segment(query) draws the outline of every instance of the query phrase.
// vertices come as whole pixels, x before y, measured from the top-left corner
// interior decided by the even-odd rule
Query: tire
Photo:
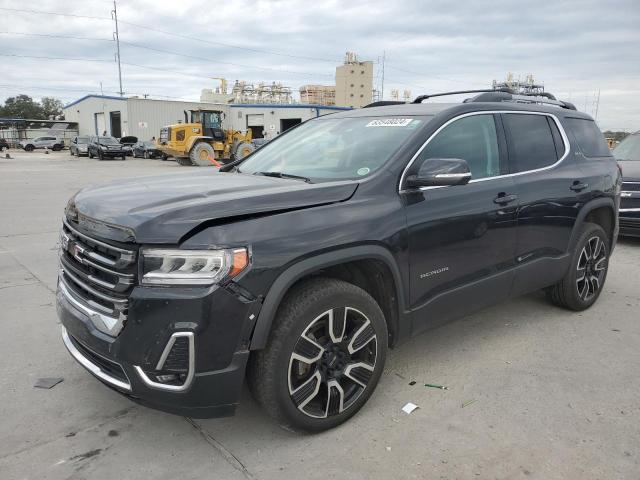
[[[237,145],[234,154],[234,159],[239,160],[244,158],[255,151],[255,147],[252,143],[246,142],[242,142]]]
[[[550,301],[559,306],[570,310],[579,311],[585,310],[595,303],[602,291],[608,270],[610,246],[608,237],[603,229],[599,225],[591,223],[585,223],[574,249],[570,267],[562,280],[545,291]]]
[[[179,165],[184,166],[193,166],[194,164],[192,163],[190,158],[178,157],[176,157],[176,160]]]
[[[98,158],[101,162],[102,161],[104,160],[104,156],[102,152],[99,149],[98,151]]]
[[[121,160],[124,161],[126,160],[126,154],[124,154],[121,156]]]
[[[35,148],[34,146],[29,144],[24,147],[24,150],[28,152],[32,152]]]
[[[94,157],[93,152],[92,154],[91,150],[88,150],[88,157],[91,159],[95,158]]]
[[[209,158],[215,158],[215,153],[213,147],[209,144],[203,141],[200,141],[193,146],[189,154],[190,159],[192,164],[198,166],[212,166],[213,164]]]
[[[162,161],[166,161],[169,159],[169,155],[168,157],[167,155],[163,153],[161,156]]]
[[[268,414],[286,427],[314,432],[330,429],[346,421],[364,405],[374,390],[384,368],[387,346],[387,327],[382,311],[374,299],[359,287],[340,280],[324,278],[315,278],[298,284],[288,293],[280,306],[269,336],[267,347],[253,354],[248,365],[248,384],[255,398]],[[345,319],[343,324],[335,322],[334,318]],[[328,332],[332,324],[333,336]],[[301,357],[312,361],[301,361]]]
[[[143,154],[143,158],[145,159],[149,159],[149,153],[145,150]]]
[[[63,147],[61,145],[57,144],[56,144],[54,145],[53,145],[51,149],[53,150],[51,151],[61,151]]]

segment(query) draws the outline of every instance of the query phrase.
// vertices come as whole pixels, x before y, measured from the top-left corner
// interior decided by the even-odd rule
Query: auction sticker
[[[379,119],[370,121],[365,127],[406,127],[411,123],[413,119],[407,118],[389,118],[387,119]]]

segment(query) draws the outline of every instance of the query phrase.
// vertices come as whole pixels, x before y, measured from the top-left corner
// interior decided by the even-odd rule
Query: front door
[[[473,179],[466,185],[402,190],[409,234],[410,303],[413,311],[412,326],[415,332],[506,298],[511,287],[516,242],[517,204],[512,177],[506,175],[506,148],[498,115],[483,113],[456,119],[434,136],[410,167],[409,175],[417,170],[422,162],[429,158],[457,158],[467,160]]]

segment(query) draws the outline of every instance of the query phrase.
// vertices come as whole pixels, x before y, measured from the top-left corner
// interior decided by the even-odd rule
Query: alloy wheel
[[[596,295],[601,287],[606,270],[607,255],[605,243],[597,236],[593,236],[587,241],[580,254],[577,266],[576,285],[579,297],[584,301],[588,301]]]
[[[291,399],[298,409],[304,414],[314,418],[325,418],[337,415],[351,407],[365,390],[373,375],[377,356],[377,337],[371,321],[360,311],[351,307],[341,307],[326,311],[314,319],[304,331],[297,341],[290,357],[288,371],[288,386]]]

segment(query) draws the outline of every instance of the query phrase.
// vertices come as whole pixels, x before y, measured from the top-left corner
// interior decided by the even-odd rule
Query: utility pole
[[[119,34],[118,25],[116,0],[113,1],[114,7],[111,13],[113,18],[115,22],[115,26],[114,39],[116,42],[116,57],[118,66],[119,86],[119,92],[120,96],[124,95],[122,84],[121,62],[120,57]]]
[[[597,122],[599,106],[600,96],[600,89],[598,89],[596,104],[595,113],[595,119]]]
[[[382,65],[381,85],[381,96],[380,100],[384,100],[384,86],[385,66],[385,61],[386,51],[383,50]]]

